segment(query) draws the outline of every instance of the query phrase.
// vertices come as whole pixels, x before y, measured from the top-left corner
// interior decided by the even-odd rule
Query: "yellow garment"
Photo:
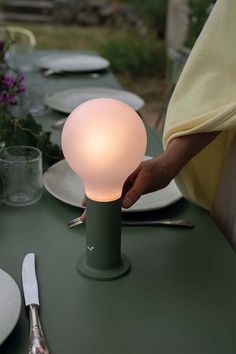
[[[207,209],[212,211],[213,206],[226,159],[236,132],[236,0],[218,0],[207,21],[192,51],[178,82],[168,107],[167,116],[164,130],[163,143],[165,148],[173,138],[194,133],[220,131],[222,132],[203,150],[190,161],[182,170],[176,179],[176,181],[186,198]]]

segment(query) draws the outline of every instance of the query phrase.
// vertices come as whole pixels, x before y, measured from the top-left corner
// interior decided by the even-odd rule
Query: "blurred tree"
[[[189,35],[187,40],[186,45],[191,48],[195,42],[201,31],[216,1],[217,0],[188,0],[189,2]]]
[[[139,0],[120,0],[123,2],[131,4],[135,10],[136,10],[140,17],[144,20],[146,24],[149,28],[154,29],[157,34],[158,37],[163,38],[164,38],[165,34],[166,10],[167,12],[167,0],[147,0],[143,1]]]
[[[144,20],[148,27],[155,30],[159,38],[165,38],[166,23],[168,0],[147,0],[143,1],[139,0],[113,0],[116,1],[123,2],[131,4],[137,12]],[[188,0],[189,14],[189,34],[188,41],[186,44],[190,47],[192,47],[205,23],[213,7],[216,0]]]

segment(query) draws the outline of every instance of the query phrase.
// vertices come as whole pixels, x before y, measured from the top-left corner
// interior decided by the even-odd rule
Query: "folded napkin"
[[[163,143],[165,148],[173,138],[194,133],[220,131],[222,132],[203,150],[184,167],[176,179],[178,185],[186,198],[207,209],[212,211],[224,170],[225,165],[236,131],[236,11],[236,0],[218,0],[207,21],[191,53],[177,84],[168,108],[163,137]]]

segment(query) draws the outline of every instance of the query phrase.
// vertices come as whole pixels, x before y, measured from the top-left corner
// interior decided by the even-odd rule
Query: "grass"
[[[37,40],[37,45],[39,49],[51,49],[74,50],[79,50],[81,49],[98,51],[101,45],[105,43],[108,37],[120,39],[119,38],[125,31],[118,29],[112,29],[104,27],[83,27],[76,25],[54,25],[42,24],[14,23],[14,25],[18,25],[26,28],[30,30],[34,33]],[[9,25],[12,25],[12,23],[5,23]]]

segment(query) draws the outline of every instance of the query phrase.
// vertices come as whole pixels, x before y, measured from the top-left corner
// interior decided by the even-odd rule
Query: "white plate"
[[[66,203],[70,205],[82,208],[82,199],[84,195],[84,191],[83,184],[81,180],[77,174],[71,169],[65,160],[62,160],[50,167],[44,174],[44,185],[47,191],[55,197],[61,201]],[[178,189],[174,181],[172,181],[168,186],[163,189],[159,191],[148,194],[141,197],[131,208],[127,209],[123,209],[123,212],[137,212],[153,210],[163,208],[174,203],[179,200],[182,196],[181,192]],[[147,160],[150,157],[146,157]]]
[[[94,71],[103,70],[108,68],[110,64],[108,60],[102,57],[95,55],[79,54],[75,54],[71,53],[73,54],[69,54],[54,56],[56,55],[47,56],[40,58],[37,64],[40,68],[45,69],[49,69],[57,71],[76,72],[87,72]]]
[[[143,107],[144,103],[143,99],[135,94],[128,91],[108,88],[100,87],[86,87],[82,88],[76,88],[58,92],[46,98],[47,105],[56,110],[66,113],[70,113],[80,104],[88,100],[96,98],[111,98],[119,100],[126,103],[132,107],[133,109],[137,111]]]
[[[6,338],[7,338],[14,328],[19,318],[21,306],[21,295],[18,287],[14,280],[4,271],[0,268],[0,346]]]

